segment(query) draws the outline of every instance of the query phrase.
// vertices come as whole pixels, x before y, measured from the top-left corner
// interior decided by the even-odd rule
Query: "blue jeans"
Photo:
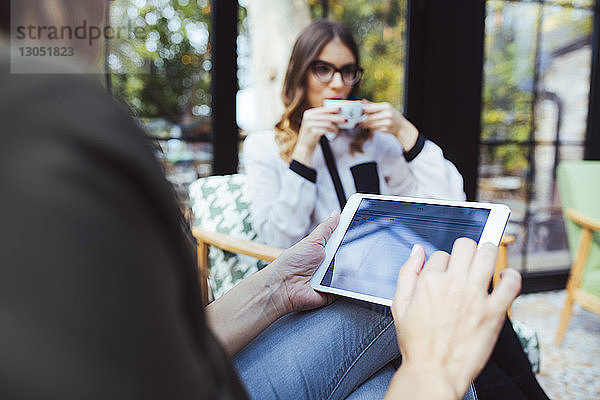
[[[383,398],[395,369],[390,362],[400,357],[390,308],[344,298],[340,298],[327,307],[307,312],[293,313],[280,318],[234,357],[234,363],[251,399],[259,400],[274,399],[379,399]]]

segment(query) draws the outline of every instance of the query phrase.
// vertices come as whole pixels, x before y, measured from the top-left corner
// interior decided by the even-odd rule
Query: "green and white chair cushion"
[[[247,196],[245,175],[240,174],[213,176],[199,179],[190,185],[189,194],[194,215],[194,225],[203,229],[226,234],[239,239],[256,240],[257,234],[252,228],[250,220],[250,201]],[[248,256],[231,253],[211,246],[209,250],[209,261],[210,265],[209,284],[212,294],[215,299],[221,296],[245,277],[264,267],[266,263]]]
[[[540,346],[538,336],[535,330],[522,322],[515,320],[511,320],[512,325],[531,364],[533,373],[540,373]]]

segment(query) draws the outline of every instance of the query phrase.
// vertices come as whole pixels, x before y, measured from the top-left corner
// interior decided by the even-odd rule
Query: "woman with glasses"
[[[250,134],[245,142],[244,158],[252,202],[252,222],[261,239],[270,246],[287,247],[298,241],[334,210],[342,208],[346,198],[356,192],[439,198],[461,200],[465,198],[462,178],[452,163],[445,159],[440,148],[420,135],[416,128],[388,103],[373,103],[363,99],[363,120],[352,130],[341,130],[337,125],[346,122],[337,107],[323,106],[326,99],[353,100],[358,98],[359,84],[363,71],[360,66],[358,48],[349,31],[340,23],[327,20],[318,20],[309,25],[298,38],[293,48],[284,82],[282,95],[285,111],[273,131]],[[330,169],[335,164],[337,171]]]
[[[357,192],[464,199],[462,178],[453,165],[444,158],[439,147],[420,136],[416,128],[388,103],[363,102],[364,120],[353,130],[340,130],[337,125],[346,122],[338,107],[324,107],[324,100],[356,100],[363,70],[360,66],[358,48],[350,32],[339,22],[318,19],[304,29],[294,45],[284,81],[282,96],[285,110],[274,131],[256,132],[246,137],[243,154],[251,199],[251,213],[253,226],[263,241],[270,245],[286,248],[297,242],[334,211],[344,206],[345,197]],[[271,367],[258,373],[252,365],[269,365],[274,353],[290,347],[289,342],[301,343],[302,353],[312,348],[308,341],[318,349],[331,347],[337,351],[354,354],[365,340],[373,342],[363,349],[359,361],[349,369],[348,377],[317,385],[322,392],[315,398],[326,398],[326,392],[337,393],[354,380],[352,374],[374,375],[354,393],[357,398],[365,394],[370,398],[382,398],[395,370],[394,360],[400,356],[392,327],[392,317],[388,308],[342,299],[330,305],[306,314],[283,318],[233,359],[252,398],[270,398],[275,391],[277,397],[286,398],[280,384],[264,385],[265,380],[278,381]],[[319,336],[313,337],[306,321],[312,321],[326,330],[340,330],[339,344],[321,344]],[[280,371],[298,370],[305,379],[312,381],[310,368],[303,368],[304,363],[293,362],[294,368],[285,368]],[[327,382],[331,377],[329,371],[335,371],[338,367],[325,362],[321,367]],[[328,165],[336,164],[339,180],[333,181]]]

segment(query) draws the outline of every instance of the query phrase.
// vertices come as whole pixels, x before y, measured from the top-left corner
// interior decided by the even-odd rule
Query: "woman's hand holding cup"
[[[292,154],[293,159],[307,166],[311,166],[313,153],[321,137],[329,132],[333,132],[337,133],[339,130],[338,125],[347,122],[345,118],[340,113],[340,107],[325,106],[309,109],[304,112],[300,129],[297,143]]]
[[[339,114],[345,118],[344,123],[338,123],[338,129],[351,130],[355,128],[357,124],[364,120],[366,116],[363,112],[363,105],[362,101],[352,100],[345,100],[328,99],[324,100],[324,107],[330,106],[339,108]]]
[[[365,120],[360,123],[360,127],[375,131],[375,130],[394,135],[398,140],[405,151],[410,151],[418,139],[418,129],[411,123],[397,110],[390,104],[386,102],[380,103],[374,103],[363,99],[363,111],[366,116]]]

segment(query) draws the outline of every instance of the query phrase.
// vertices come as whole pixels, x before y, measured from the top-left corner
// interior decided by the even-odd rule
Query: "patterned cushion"
[[[532,328],[523,323],[516,320],[511,320],[514,329],[529,360],[532,366],[533,373],[539,373],[540,369],[540,347],[538,337],[536,331]]]
[[[195,225],[209,231],[214,231],[230,235],[239,239],[254,240],[257,236],[251,227],[249,207],[250,202],[247,196],[245,175],[240,174],[213,176],[199,179],[190,185],[189,193],[195,220]],[[245,277],[264,267],[266,263],[247,256],[231,253],[211,246],[209,250],[209,262],[210,266],[209,285],[215,299],[222,295]]]

